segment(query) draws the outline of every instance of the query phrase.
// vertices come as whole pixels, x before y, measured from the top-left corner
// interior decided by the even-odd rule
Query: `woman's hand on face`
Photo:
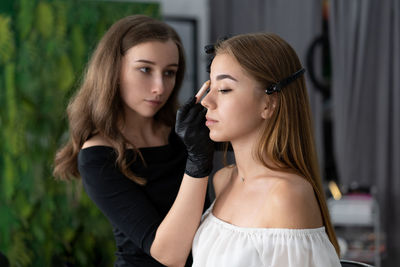
[[[209,130],[205,124],[205,115],[207,111],[199,102],[202,96],[209,87],[209,81],[206,81],[196,96],[191,98],[178,110],[176,118],[175,131],[185,145],[187,150],[188,155],[185,172],[187,175],[197,178],[202,178],[208,176],[212,170],[213,155],[214,149],[214,144],[209,137]]]

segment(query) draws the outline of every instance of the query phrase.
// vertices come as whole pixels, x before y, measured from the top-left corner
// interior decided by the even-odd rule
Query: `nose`
[[[165,83],[163,75],[162,74],[160,75],[156,75],[153,80],[151,92],[156,95],[162,95],[165,91],[166,86]]]
[[[210,90],[203,98],[201,102],[201,105],[208,109],[214,109],[216,105],[215,102],[212,90]]]

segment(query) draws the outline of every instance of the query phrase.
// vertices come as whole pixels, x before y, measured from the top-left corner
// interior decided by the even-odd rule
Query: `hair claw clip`
[[[286,86],[301,76],[305,71],[305,69],[303,68],[301,69],[290,76],[277,83],[275,83],[269,86],[265,91],[265,93],[269,95],[274,93],[276,92],[280,92],[282,88]]]

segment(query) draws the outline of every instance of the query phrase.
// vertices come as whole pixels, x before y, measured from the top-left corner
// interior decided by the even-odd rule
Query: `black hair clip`
[[[234,35],[228,34],[230,35],[226,35],[219,39],[218,40],[216,43],[216,44],[210,44],[205,46],[204,49],[206,53],[207,54],[212,56],[210,57],[209,60],[207,67],[207,72],[210,73],[211,64],[215,56],[215,47],[216,45],[217,44],[224,41],[232,37]]]
[[[286,86],[301,76],[305,71],[305,69],[303,68],[293,74],[287,78],[283,79],[283,80],[273,84],[268,87],[265,91],[265,93],[269,95],[274,93],[276,92],[280,92],[282,88]]]
[[[208,54],[214,54],[215,52],[215,45],[213,44],[208,44],[210,45],[206,45],[204,48],[204,49],[207,55]]]
[[[215,47],[220,43],[227,40],[232,37],[234,36],[231,34],[227,34],[220,38],[218,38],[217,42],[213,44],[206,45],[204,48],[206,53],[209,54],[214,54],[215,52]]]
[[[209,44],[204,47],[206,54],[210,55],[209,56],[208,63],[206,69],[207,72],[210,73],[211,65],[213,60],[215,56],[215,45],[213,44]]]

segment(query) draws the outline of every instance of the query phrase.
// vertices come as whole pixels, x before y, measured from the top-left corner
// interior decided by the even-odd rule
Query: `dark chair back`
[[[344,267],[372,267],[374,266],[364,263],[355,261],[345,260],[340,260],[341,266]]]

